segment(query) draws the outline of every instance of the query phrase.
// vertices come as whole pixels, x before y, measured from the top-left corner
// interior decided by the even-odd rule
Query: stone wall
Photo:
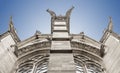
[[[10,36],[12,35],[8,35],[4,37],[3,37],[0,42],[0,73],[10,73],[10,71],[11,71],[14,64],[16,60],[16,57],[13,52],[14,50],[15,49],[10,46],[15,44],[15,43],[12,37]]]
[[[105,46],[106,54],[104,57],[104,59],[103,59],[106,66],[107,72],[105,73],[120,73],[120,40],[116,37],[112,35],[110,35],[105,42]]]

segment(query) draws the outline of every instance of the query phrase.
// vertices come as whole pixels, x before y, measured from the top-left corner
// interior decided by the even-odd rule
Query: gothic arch
[[[87,72],[90,73],[103,73],[102,68],[94,63],[87,63],[86,66]]]
[[[50,42],[38,42],[40,43],[31,44],[33,45],[28,45],[22,48],[18,49],[17,53],[18,51],[18,59],[15,64],[15,68],[17,69],[13,70],[14,73],[42,73],[40,72],[45,73],[47,72],[47,68],[49,57],[48,59],[50,51],[49,48],[50,50]]]
[[[74,57],[76,65],[76,73],[104,73],[102,70],[102,68],[100,64],[95,62],[96,61],[93,61],[86,57],[82,55],[76,55],[78,56]]]
[[[22,63],[19,65],[17,70],[16,73],[31,73],[33,68],[33,63],[27,62],[23,62],[25,63]]]
[[[38,54],[39,55],[35,55],[18,64],[17,68],[18,68],[16,72],[15,73],[33,73],[31,72],[37,73],[41,73],[42,70],[42,73],[46,73],[47,69],[48,61],[48,57]],[[21,71],[22,71],[23,72],[21,72]]]

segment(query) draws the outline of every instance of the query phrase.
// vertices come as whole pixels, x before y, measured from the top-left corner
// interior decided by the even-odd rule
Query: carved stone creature
[[[49,9],[45,10],[49,13],[51,13],[49,14],[53,17],[56,17],[55,11],[54,13],[53,11]]]
[[[70,17],[70,15],[72,11],[74,8],[74,6],[71,7],[73,8],[71,8],[66,12],[66,16],[69,17]]]

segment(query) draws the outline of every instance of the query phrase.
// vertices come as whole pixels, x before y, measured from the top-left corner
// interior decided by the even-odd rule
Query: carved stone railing
[[[78,48],[78,50],[83,50],[87,51],[91,53],[93,53],[99,56],[100,56],[100,50],[97,48],[83,43],[77,42],[73,42],[72,40],[71,45],[71,47],[76,48]]]
[[[18,56],[22,55],[26,53],[31,52],[35,50],[42,50],[40,51],[47,50],[43,48],[51,47],[51,42],[41,42],[39,43],[35,43],[37,44],[30,45],[26,47],[21,48],[15,51]]]

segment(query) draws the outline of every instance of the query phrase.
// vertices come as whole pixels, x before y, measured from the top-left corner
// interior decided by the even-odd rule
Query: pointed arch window
[[[77,68],[76,73],[84,73],[84,69],[82,65],[78,64],[77,66],[76,64],[76,70]]]
[[[47,73],[47,69],[48,71],[47,66],[47,62],[46,62],[42,64],[38,64],[37,69],[36,67],[36,72],[34,73]]]
[[[17,69],[17,73],[32,73],[33,65],[34,64],[27,63],[23,65],[20,65],[18,71]]]
[[[99,67],[94,64],[87,64],[87,72],[90,73],[102,73],[102,71],[100,67]]]
[[[78,55],[74,56],[74,57],[76,65],[76,73],[104,73],[102,70],[101,66],[95,62],[90,60],[89,59],[88,57],[80,55]]]
[[[35,56],[24,62],[20,64],[18,68],[16,73],[47,73],[48,68],[47,70],[48,62],[48,58],[46,56],[38,55],[36,56]]]

